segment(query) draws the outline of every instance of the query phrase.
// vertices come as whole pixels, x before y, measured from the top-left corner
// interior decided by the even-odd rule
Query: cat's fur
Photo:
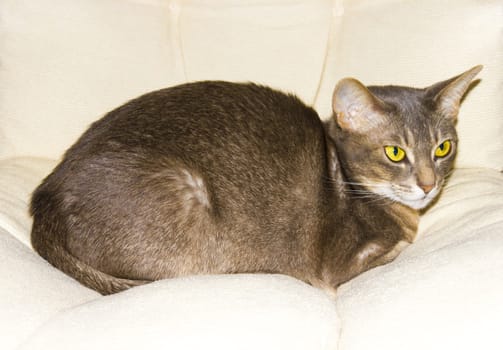
[[[427,206],[439,191],[452,165],[457,138],[454,126],[459,104],[470,83],[482,67],[476,67],[459,76],[424,89],[401,87],[365,87],[355,79],[344,79],[334,88],[334,117],[324,125],[315,111],[301,103],[297,98],[262,86],[221,82],[202,82],[182,85],[146,94],[116,109],[94,124],[66,153],[63,160],[35,191],[30,205],[33,217],[32,244],[39,254],[55,266],[84,284],[104,294],[112,293],[154,280],[192,274],[241,273],[265,272],[287,274],[317,286],[333,288],[371,267],[388,262],[416,237],[418,210]],[[407,158],[397,164],[387,158],[383,149],[388,145],[398,145],[407,152]],[[436,160],[432,153],[441,141],[451,140],[453,149],[447,157]]]

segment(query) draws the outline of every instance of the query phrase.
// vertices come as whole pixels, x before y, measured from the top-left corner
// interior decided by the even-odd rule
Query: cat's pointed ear
[[[482,65],[478,65],[463,73],[455,77],[436,84],[426,89],[427,95],[433,100],[438,111],[446,117],[456,120],[459,111],[459,107],[462,99],[476,75],[481,71],[483,67]]]
[[[334,90],[332,103],[335,121],[343,129],[355,132],[363,133],[378,125],[382,122],[385,103],[371,93],[362,83],[355,79],[351,78],[346,78],[339,81]]]

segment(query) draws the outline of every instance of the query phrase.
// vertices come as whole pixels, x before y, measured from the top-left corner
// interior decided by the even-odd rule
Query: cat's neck
[[[343,195],[338,200],[344,202],[346,209],[350,212],[355,211],[359,212],[361,216],[358,222],[359,226],[375,229],[376,233],[381,230],[387,230],[393,227],[392,231],[397,235],[397,239],[412,243],[415,239],[419,221],[419,211],[385,197],[371,199],[361,198],[351,195],[351,191],[347,189],[348,185],[345,185],[346,190],[341,193]],[[367,235],[368,231],[362,234]]]
[[[362,198],[357,195],[352,195],[352,190],[347,183],[351,183],[350,179],[344,181],[344,190],[338,193],[343,197],[338,199],[345,202],[345,207],[351,211],[351,208],[357,208],[362,215],[363,222],[377,223],[373,225],[377,230],[391,227],[396,227],[392,230],[397,234],[399,239],[411,243],[415,240],[419,219],[419,211],[403,204],[382,196],[376,194],[374,198]],[[378,222],[382,226],[380,229]]]
[[[402,232],[403,240],[409,243],[412,243],[416,237],[419,220],[419,211],[416,210],[397,202],[393,202],[388,204],[389,211],[388,212],[393,218],[402,228]]]

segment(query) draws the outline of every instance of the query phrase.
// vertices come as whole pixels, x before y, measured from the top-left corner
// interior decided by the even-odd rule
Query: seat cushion
[[[0,226],[27,246],[31,247],[29,234],[32,222],[29,214],[28,205],[30,200],[31,194],[45,176],[47,176],[56,164],[55,160],[25,157],[0,160]]]
[[[99,297],[98,293],[82,287],[79,283],[55,269],[39,256],[4,229],[0,227],[0,280],[2,281],[0,289],[0,345],[2,349],[15,349],[19,344],[28,339],[32,333],[59,312],[84,303]]]
[[[35,334],[20,348],[24,350],[55,349],[147,349],[151,350],[162,349],[184,350],[189,349],[221,349],[270,350],[285,349],[336,350],[340,326],[334,302],[322,292],[290,277],[278,275],[221,275],[217,276],[199,276],[160,281],[110,296],[100,298],[58,314]]]

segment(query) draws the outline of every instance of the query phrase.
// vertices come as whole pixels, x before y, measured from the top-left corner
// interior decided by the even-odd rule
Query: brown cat
[[[334,116],[325,126],[314,110],[306,106],[295,97],[262,86],[221,82],[201,82],[182,85],[150,93],[129,102],[97,121],[66,153],[63,160],[35,191],[31,205],[33,217],[32,245],[42,257],[83,284],[104,294],[112,293],[155,280],[193,274],[244,273],[262,272],[287,274],[317,286],[334,288],[369,268],[391,261],[415,237],[420,209],[425,208],[439,192],[452,166],[457,144],[455,123],[461,99],[482,66],[477,66],[459,76],[424,89],[391,86],[367,88],[355,79],[344,79],[336,86],[333,97]]]

